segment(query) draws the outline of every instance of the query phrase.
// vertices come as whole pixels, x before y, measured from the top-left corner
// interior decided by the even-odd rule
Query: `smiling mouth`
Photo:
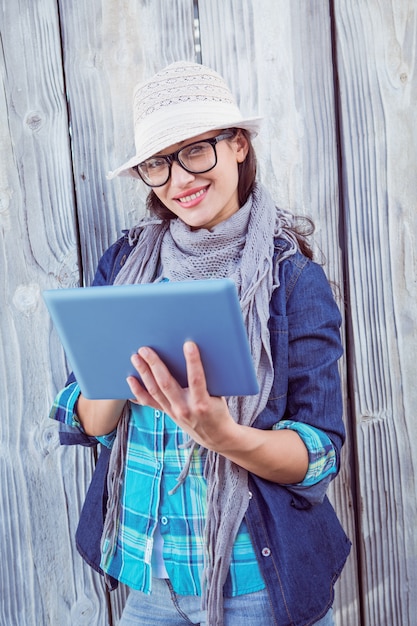
[[[193,201],[205,194],[207,190],[206,188],[205,188],[186,196],[178,197],[177,200],[181,203],[188,203]]]

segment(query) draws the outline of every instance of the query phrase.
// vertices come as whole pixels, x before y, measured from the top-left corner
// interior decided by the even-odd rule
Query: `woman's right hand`
[[[86,434],[95,437],[106,435],[110,433],[116,428],[127,400],[114,399],[106,400],[93,400],[85,398],[81,393],[77,402],[76,414]]]

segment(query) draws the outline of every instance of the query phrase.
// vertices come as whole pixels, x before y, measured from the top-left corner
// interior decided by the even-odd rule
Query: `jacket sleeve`
[[[280,287],[276,289],[272,298],[270,323],[272,352],[275,368],[274,385],[265,415],[256,426],[263,428],[291,428],[299,432],[306,444],[309,454],[309,479],[296,485],[287,485],[288,489],[306,499],[312,504],[322,501],[330,480],[335,477],[340,467],[340,452],[345,439],[345,431],[342,416],[342,400],[338,361],[343,353],[340,338],[341,317],[325,274],[320,266],[298,254],[282,263],[280,270]],[[323,445],[311,447],[305,437],[306,430],[316,434]],[[314,470],[320,467],[325,470],[322,474],[318,472],[314,481]]]
[[[343,353],[340,336],[341,316],[325,274],[320,266],[312,262],[308,261],[296,280],[287,284],[288,352],[288,389],[286,413],[285,418],[307,424],[326,433],[334,446],[339,468],[340,452],[345,439],[345,430],[342,417],[343,410],[340,378],[338,362]]]

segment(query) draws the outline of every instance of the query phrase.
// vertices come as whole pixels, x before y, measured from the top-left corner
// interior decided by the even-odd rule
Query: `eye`
[[[182,151],[181,156],[187,158],[195,158],[204,157],[211,149],[211,145],[205,142],[198,143],[187,147]]]
[[[147,171],[152,170],[156,170],[161,169],[166,167],[167,163],[163,158],[159,157],[155,157],[150,159],[149,159],[142,164],[142,168],[146,169]]]

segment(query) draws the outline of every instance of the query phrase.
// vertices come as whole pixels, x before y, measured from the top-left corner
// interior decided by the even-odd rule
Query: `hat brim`
[[[140,154],[137,154],[113,171],[108,172],[107,177],[109,180],[119,176],[129,176],[138,178],[132,168],[146,159],[169,147],[170,146],[180,142],[214,130],[222,130],[230,128],[240,128],[248,131],[252,137],[256,136],[260,130],[263,119],[262,117],[253,117],[244,119],[231,121],[217,125],[212,126],[208,125],[194,124],[190,123],[185,137],[183,127],[181,130],[181,136],[175,134],[175,128],[171,127],[170,132],[165,135],[163,145],[161,145],[161,141],[154,143],[150,141],[147,142],[148,149]]]

